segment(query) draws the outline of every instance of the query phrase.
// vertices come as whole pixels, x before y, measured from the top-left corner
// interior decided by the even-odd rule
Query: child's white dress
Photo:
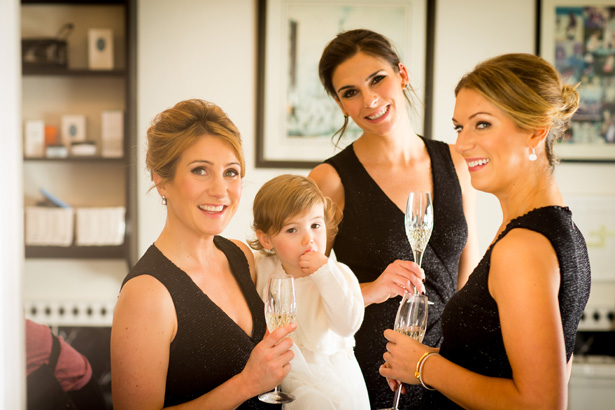
[[[291,362],[292,370],[282,383],[282,390],[293,394],[297,400],[284,406],[284,409],[313,410],[343,409],[354,410],[369,409],[369,399],[363,376],[353,351],[355,343],[354,335],[361,325],[364,315],[364,304],[358,280],[347,266],[330,258],[328,263],[312,274],[302,278],[295,279],[295,287],[297,306],[297,329],[292,335],[294,342],[293,349],[295,356]],[[258,252],[255,256],[257,273],[256,288],[262,298],[266,298],[268,278],[274,273],[284,271],[278,257],[274,255],[264,255]],[[373,352],[378,356],[384,352]]]

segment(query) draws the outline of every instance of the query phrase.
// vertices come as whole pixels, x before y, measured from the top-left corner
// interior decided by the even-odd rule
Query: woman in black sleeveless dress
[[[111,338],[112,389],[114,409],[157,409],[187,403],[199,408],[236,408],[255,409],[276,407],[260,402],[256,395],[274,389],[290,370],[292,340],[284,337],[296,328],[295,324],[286,325],[267,336],[263,305],[252,280],[253,256],[247,245],[218,236],[225,228],[236,211],[241,193],[244,164],[239,132],[223,111],[214,104],[199,100],[186,100],[157,115],[148,131],[147,165],[167,211],[166,223],[162,232],[124,280],[115,310]]]
[[[336,258],[351,268],[361,283],[366,310],[363,324],[356,336],[355,353],[366,381],[372,409],[390,407],[393,395],[390,387],[379,373],[386,342],[382,332],[393,325],[400,299],[409,280],[421,291],[425,291],[433,305],[429,307],[429,323],[424,342],[431,346],[439,346],[441,341],[440,314],[446,302],[464,283],[478,259],[474,215],[474,194],[465,163],[447,144],[421,138],[413,131],[406,106],[405,92],[410,89],[408,73],[387,39],[379,34],[366,30],[352,30],[338,35],[324,50],[320,63],[320,77],[328,93],[333,97],[348,120],[348,115],[363,131],[361,137],[341,152],[315,168],[310,174],[325,194],[333,199],[343,215],[337,236],[329,245],[335,252]],[[410,191],[427,191],[432,193],[434,208],[434,229],[423,258],[424,275],[413,261],[411,249],[404,231],[405,204]],[[409,392],[401,401],[401,408],[422,408],[422,389],[408,387]]]
[[[493,242],[463,288],[447,304],[442,315],[443,343],[438,351],[390,330],[384,333],[389,341],[384,357],[388,365],[381,368],[382,376],[424,386],[431,391],[425,396],[427,409],[472,408],[566,409],[567,386],[577,327],[589,296],[591,282],[589,261],[585,242],[555,182],[553,144],[564,132],[570,119],[578,107],[579,96],[575,86],[563,84],[555,68],[539,57],[528,54],[508,54],[485,61],[461,79],[455,91],[457,99],[453,119],[458,135],[456,149],[466,159],[474,188],[496,195],[502,208],[503,221]]]

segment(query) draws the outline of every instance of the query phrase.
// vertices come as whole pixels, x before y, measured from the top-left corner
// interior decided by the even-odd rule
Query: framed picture
[[[325,91],[318,76],[318,65],[324,47],[340,32],[358,28],[366,28],[384,35],[391,40],[410,74],[410,81],[420,101],[412,117],[413,125],[418,134],[423,132],[425,92],[427,10],[427,0],[389,0],[383,3],[368,0],[259,0],[258,43],[258,79],[257,100],[256,167],[295,168],[310,168],[330,157],[359,136],[362,131],[351,121],[343,138],[336,147],[332,137],[343,124],[343,114],[333,99]]]
[[[580,105],[571,122],[570,127],[563,141],[556,146],[556,153],[565,161],[588,162],[615,162],[615,0],[539,0],[539,52],[542,57],[554,64],[566,82],[579,83]]]

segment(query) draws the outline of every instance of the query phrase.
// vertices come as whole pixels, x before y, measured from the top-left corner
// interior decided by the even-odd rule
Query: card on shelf
[[[58,127],[53,125],[45,125],[44,131],[45,135],[45,146],[47,146],[54,145],[58,143]]]
[[[107,110],[102,112],[101,150],[101,154],[103,157],[116,158],[121,158],[123,154],[124,124],[124,115],[122,110]]]
[[[94,28],[88,30],[88,65],[91,70],[112,70],[114,67],[113,34],[111,29]]]
[[[43,120],[28,120],[25,122],[24,139],[24,153],[25,157],[43,157],[45,153],[45,125]]]
[[[61,134],[62,142],[67,148],[70,147],[73,142],[82,142],[86,140],[86,117],[83,115],[62,115],[62,121]]]

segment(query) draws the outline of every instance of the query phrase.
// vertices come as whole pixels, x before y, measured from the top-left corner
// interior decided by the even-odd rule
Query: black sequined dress
[[[363,167],[351,144],[335,156],[325,161],[334,167],[341,179],[345,194],[344,216],[335,240],[334,249],[337,259],[350,267],[361,283],[374,281],[388,265],[398,259],[413,260],[412,253],[404,229],[404,213],[386,195]],[[443,142],[424,139],[432,166],[434,217],[434,228],[422,261],[426,276],[426,288],[429,299],[434,305],[429,306],[429,321],[424,343],[430,346],[439,346],[441,342],[440,316],[445,304],[456,291],[459,259],[467,240],[467,225],[463,210],[461,189],[451,156],[449,146]],[[355,336],[356,342],[355,353],[363,373],[373,409],[391,407],[393,394],[379,371],[385,350],[386,340],[383,335],[384,330],[392,328],[401,297],[397,297],[380,304],[372,304],[366,308],[363,325]],[[401,409],[422,408],[422,388],[408,386],[408,392],[399,403]]]
[[[254,347],[264,337],[266,329],[263,303],[252,281],[247,260],[240,248],[227,239],[218,236],[213,239],[216,247],[225,253],[233,274],[247,302],[251,312],[253,323],[252,335],[248,335],[196,285],[188,275],[169,260],[153,244],[146,252],[126,277],[122,285],[134,277],[145,274],[153,276],[167,288],[173,300],[177,316],[177,333],[170,346],[169,364],[167,374],[164,407],[176,405],[190,401],[208,392],[242,371]],[[263,403],[255,397],[243,403],[238,409],[272,409],[281,407]]]
[[[566,347],[566,359],[569,360],[573,352],[577,327],[589,296],[591,283],[589,262],[585,240],[573,221],[570,210],[566,207],[550,206],[534,210],[510,222],[494,243],[490,246],[465,285],[447,304],[442,315],[442,325],[444,336],[440,352],[442,356],[467,369],[490,377],[512,378],[512,370],[505,351],[499,319],[498,306],[488,291],[488,282],[492,249],[507,233],[516,228],[528,229],[544,235],[551,243],[556,252],[559,264],[561,279],[558,297]],[[457,409],[461,408],[438,392],[427,392],[428,409]]]

